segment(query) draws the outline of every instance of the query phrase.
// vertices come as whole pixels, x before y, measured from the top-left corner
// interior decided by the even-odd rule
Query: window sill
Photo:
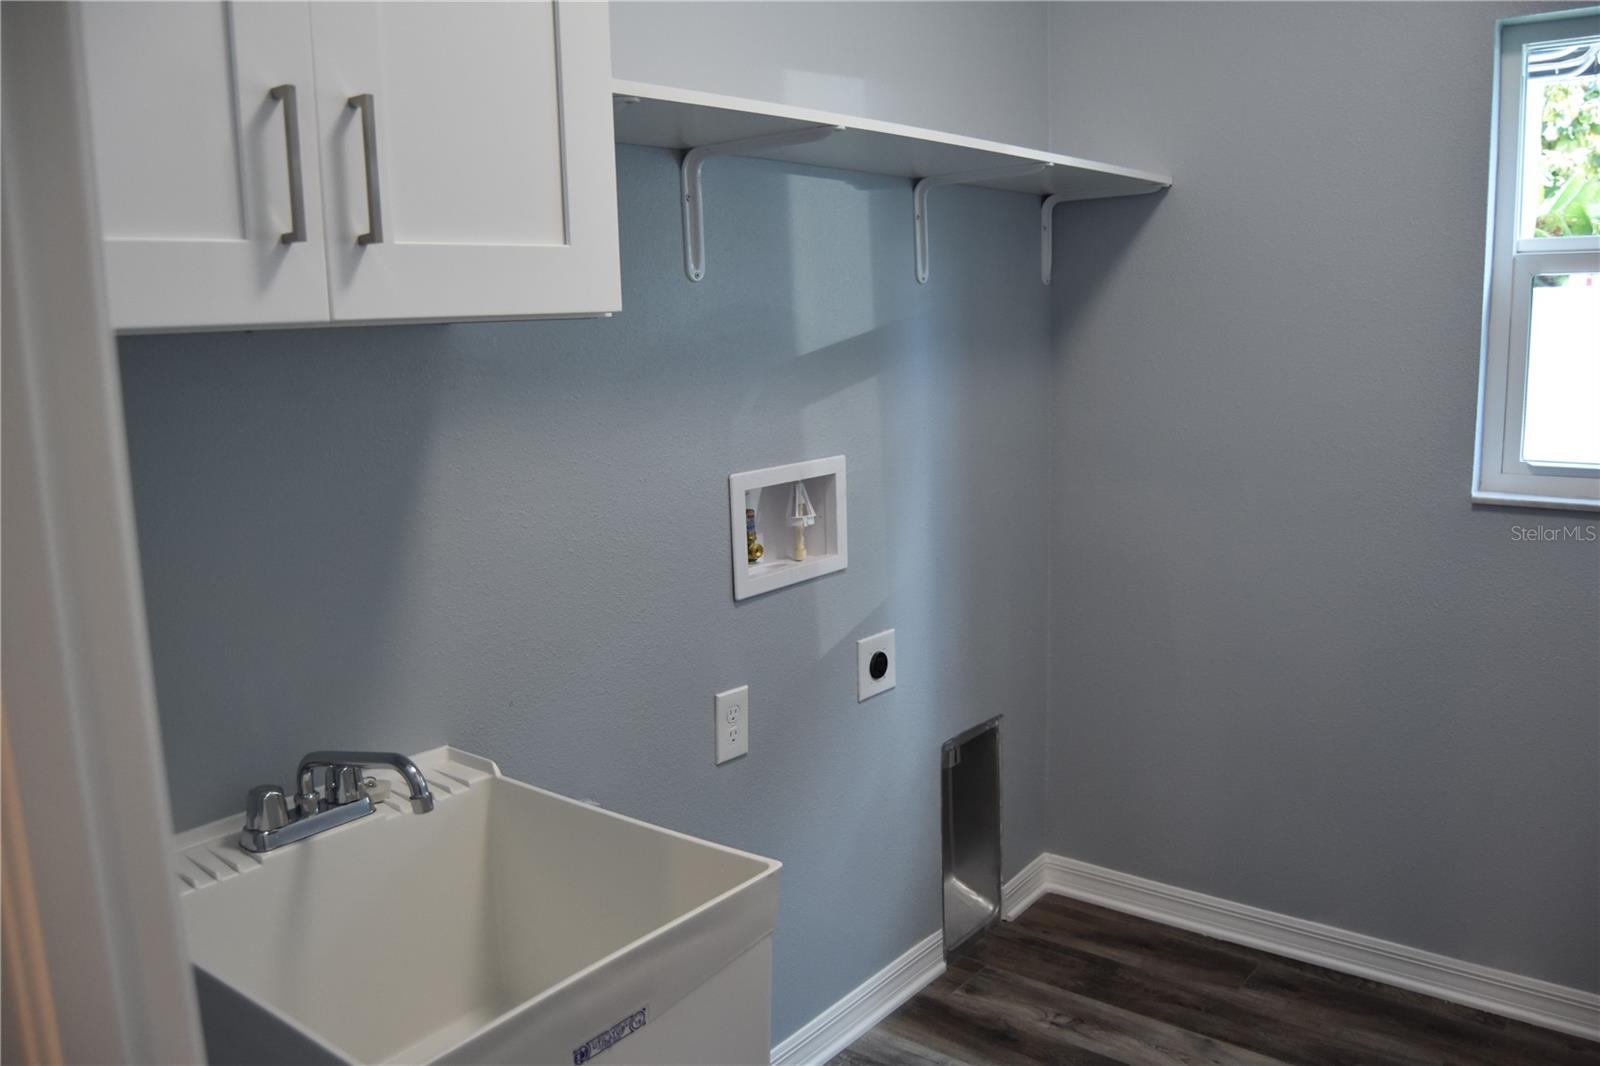
[[[1600,512],[1600,499],[1584,499],[1547,496],[1475,489],[1470,495],[1474,504],[1511,507],[1586,512]]]

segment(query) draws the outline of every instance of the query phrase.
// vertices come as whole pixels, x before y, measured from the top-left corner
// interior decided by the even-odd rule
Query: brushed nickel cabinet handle
[[[291,229],[279,237],[282,244],[289,244],[306,241],[302,163],[297,103],[297,90],[293,84],[282,84],[269,89],[269,98],[282,103],[283,107],[291,216]]]
[[[348,97],[347,106],[359,110],[361,116],[366,192],[369,221],[369,231],[357,236],[357,243],[364,246],[384,242],[383,227],[374,96],[370,92]]]

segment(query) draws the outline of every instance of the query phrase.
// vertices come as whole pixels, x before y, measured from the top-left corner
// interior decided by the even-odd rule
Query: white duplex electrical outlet
[[[896,675],[895,630],[889,629],[858,641],[858,703],[895,687]]]
[[[749,686],[745,685],[717,694],[715,698],[715,763],[720,764],[747,754],[749,745],[748,730],[749,702]]]

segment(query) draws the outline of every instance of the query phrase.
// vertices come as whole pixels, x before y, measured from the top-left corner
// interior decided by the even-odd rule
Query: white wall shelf
[[[707,156],[728,154],[907,178],[918,182],[914,198],[915,256],[919,282],[928,280],[928,191],[941,184],[967,184],[1046,197],[1041,240],[1049,240],[1048,212],[1059,202],[1148,194],[1171,186],[1167,176],[1099,162],[884,121],[672,87],[614,79],[616,142],[685,151],[682,174],[686,274],[696,282],[705,275],[700,170]],[[1049,284],[1048,244],[1042,249],[1042,279]]]
[[[846,472],[844,455],[732,474],[729,479],[730,526],[734,592],[734,600],[742,600],[846,568],[848,557]],[[793,484],[804,482],[815,512],[815,524],[807,527],[805,560],[793,559],[794,534],[784,517]],[[746,508],[757,499],[757,534],[765,552],[760,562],[750,564],[747,551]]]

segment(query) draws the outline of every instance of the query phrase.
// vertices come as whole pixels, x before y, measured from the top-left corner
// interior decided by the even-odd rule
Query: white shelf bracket
[[[816,142],[845,129],[843,125],[819,125],[701,146],[689,150],[683,158],[680,170],[680,191],[684,244],[684,268],[690,281],[697,282],[704,278],[705,264],[701,170],[706,159],[717,156],[748,154],[756,150]]]
[[[1053,268],[1053,214],[1056,204],[1064,198],[1058,194],[1046,197],[1042,202],[1041,209],[1041,273],[1042,283],[1047,286],[1051,284]]]
[[[1034,162],[945,175],[925,177],[917,181],[913,191],[916,273],[918,283],[926,283],[929,275],[928,225],[928,193],[932,188],[945,185],[978,183],[997,178],[1023,176],[1041,171],[1052,165],[1045,162]]]

